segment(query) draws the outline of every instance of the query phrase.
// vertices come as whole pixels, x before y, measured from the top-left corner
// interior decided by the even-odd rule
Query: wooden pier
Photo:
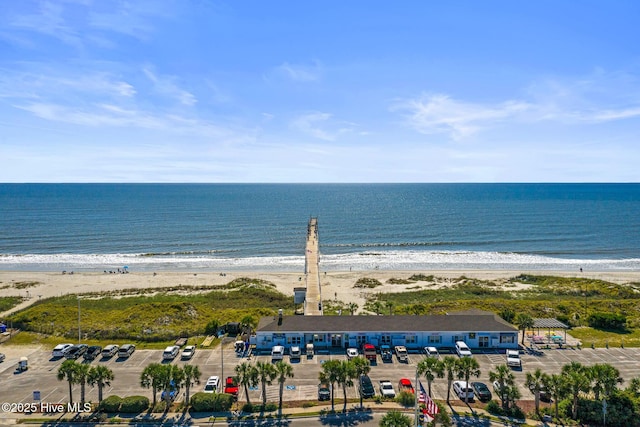
[[[304,310],[304,315],[323,315],[320,279],[319,264],[320,258],[319,254],[318,227],[317,218],[311,218],[308,225],[306,245],[305,262],[305,269],[306,291]]]

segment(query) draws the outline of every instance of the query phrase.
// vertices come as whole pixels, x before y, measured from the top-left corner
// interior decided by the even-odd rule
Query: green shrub
[[[503,415],[504,412],[502,408],[499,403],[498,403],[494,400],[492,400],[487,403],[485,410],[491,414],[498,415]]]
[[[252,413],[254,409],[254,405],[250,403],[247,403],[242,406],[242,412],[251,413]]]
[[[414,406],[415,402],[415,395],[412,393],[403,391],[399,393],[395,400],[401,405],[406,407],[410,407]]]
[[[354,288],[374,288],[382,285],[382,284],[379,280],[371,278],[361,278],[356,281]]]
[[[128,396],[121,400],[120,413],[139,413],[148,409],[150,403],[148,398],[144,396]]]
[[[119,412],[122,401],[122,398],[116,395],[113,395],[108,397],[101,402],[99,406],[99,410],[108,413],[115,413]]]
[[[190,403],[192,411],[197,412],[219,412],[228,411],[231,407],[233,403],[233,396],[221,393],[209,393],[197,392],[190,399]]]
[[[485,409],[490,413],[494,415],[505,416],[512,417],[510,418],[524,419],[525,415],[521,408],[515,405],[507,409],[502,408],[498,402],[493,400],[487,404]]]
[[[626,323],[627,321],[626,316],[616,313],[609,313],[597,312],[589,315],[587,319],[588,325],[592,327],[597,329],[614,330],[624,330],[626,327]]]

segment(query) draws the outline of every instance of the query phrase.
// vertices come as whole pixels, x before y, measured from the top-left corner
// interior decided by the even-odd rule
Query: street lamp
[[[77,298],[78,308],[78,344],[82,343],[81,342],[81,320],[80,322],[81,317],[80,302],[80,298],[78,294]]]

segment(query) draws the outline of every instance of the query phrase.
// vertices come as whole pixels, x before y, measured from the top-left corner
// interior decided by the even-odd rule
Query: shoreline
[[[258,271],[232,272],[206,272],[168,271],[115,273],[93,272],[75,272],[71,274],[64,274],[60,272],[24,271],[0,271],[0,287],[4,297],[16,296],[27,298],[12,309],[0,314],[0,318],[16,311],[26,308],[40,299],[75,294],[121,291],[129,289],[160,289],[177,286],[193,287],[195,292],[203,292],[195,289],[206,286],[222,286],[238,278],[245,277],[264,280],[273,283],[278,291],[284,294],[293,296],[293,288],[305,286],[304,274],[297,272],[262,272]],[[602,280],[619,284],[635,282],[640,283],[640,271],[585,271],[547,270],[419,270],[413,271],[399,270],[354,270],[350,271],[329,271],[320,273],[322,300],[338,300],[346,304],[355,303],[362,307],[369,294],[410,291],[427,287],[423,281],[408,285],[388,284],[390,278],[407,279],[414,274],[434,275],[436,287],[443,287],[451,285],[451,280],[462,276],[482,280],[502,281],[523,274],[584,278]],[[355,281],[365,277],[379,280],[383,285],[370,289],[354,288]],[[434,283],[430,283],[429,287],[434,290]]]

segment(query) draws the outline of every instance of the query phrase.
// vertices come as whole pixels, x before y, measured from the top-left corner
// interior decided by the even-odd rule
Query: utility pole
[[[80,302],[80,298],[78,294],[77,298],[78,308],[78,344],[82,343],[81,342],[81,319]]]

